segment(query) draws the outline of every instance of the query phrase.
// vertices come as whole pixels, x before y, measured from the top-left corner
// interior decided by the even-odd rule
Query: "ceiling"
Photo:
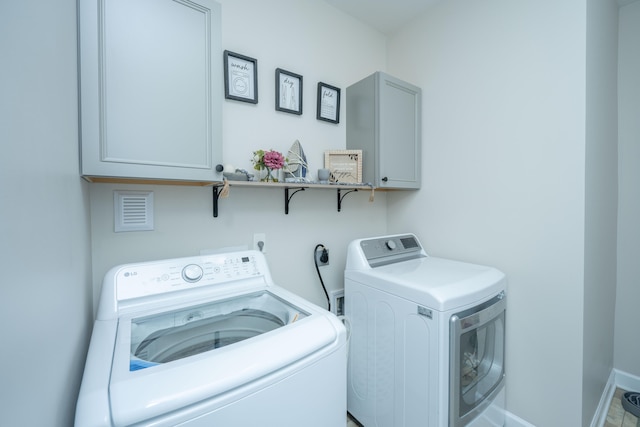
[[[390,34],[398,30],[404,25],[419,15],[423,13],[432,5],[443,0],[324,0],[325,2],[362,21],[377,29],[385,34]],[[617,0],[619,7],[639,0]]]
[[[385,34],[393,33],[418,15],[424,12],[432,5],[442,0],[335,0],[324,0],[325,2],[366,23]]]

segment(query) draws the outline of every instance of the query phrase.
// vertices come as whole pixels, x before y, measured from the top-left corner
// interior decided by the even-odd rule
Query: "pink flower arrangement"
[[[263,160],[266,167],[274,170],[281,169],[284,165],[285,161],[284,156],[280,153],[276,151],[271,150],[264,153]]]
[[[260,179],[263,181],[273,181],[278,182],[277,178],[271,176],[271,171],[280,169],[284,167],[286,159],[281,153],[273,150],[263,151],[265,150],[258,150],[253,152],[253,157],[252,161],[254,165],[254,169],[259,171],[267,168],[267,177]]]

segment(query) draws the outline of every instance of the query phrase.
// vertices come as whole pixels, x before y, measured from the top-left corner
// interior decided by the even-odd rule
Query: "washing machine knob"
[[[195,264],[189,264],[183,268],[182,272],[182,276],[185,281],[193,283],[198,281],[202,278],[203,274],[203,270],[199,265]]]
[[[388,240],[386,243],[387,248],[391,250],[397,249],[396,248],[396,243],[392,240]]]

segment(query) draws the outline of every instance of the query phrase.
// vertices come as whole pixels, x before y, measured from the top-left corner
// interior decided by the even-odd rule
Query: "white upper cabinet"
[[[221,108],[222,103],[220,5],[212,0],[79,0],[79,11],[82,174],[90,179],[102,177],[194,181],[219,181],[222,173],[215,171],[222,155]]]
[[[347,149],[363,149],[363,182],[369,182],[377,188],[396,189],[419,189],[421,184],[421,89],[413,85],[381,72],[376,73],[346,88],[346,107]]]

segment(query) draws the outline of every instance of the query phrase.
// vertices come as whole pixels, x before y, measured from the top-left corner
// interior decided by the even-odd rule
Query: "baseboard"
[[[615,374],[615,382],[616,386],[621,388],[627,391],[636,391],[640,392],[640,377],[630,374],[614,369],[613,371]]]
[[[591,423],[591,427],[603,427],[605,424],[609,405],[617,387],[627,390],[640,390],[640,377],[614,369],[612,369],[598,406]]]
[[[616,373],[614,369],[613,369],[610,374],[609,378],[606,385],[599,402],[598,406],[594,415],[591,422],[590,427],[603,427],[606,421],[609,405],[613,396],[615,392],[616,386]]]
[[[640,377],[614,369],[612,370],[591,423],[590,427],[604,427],[610,403],[617,387],[629,391],[636,391],[640,392]],[[505,421],[505,427],[536,427],[533,425],[506,410]]]

